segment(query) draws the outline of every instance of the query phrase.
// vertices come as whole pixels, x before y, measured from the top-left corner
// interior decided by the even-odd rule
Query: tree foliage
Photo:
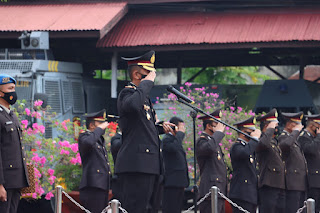
[[[209,67],[195,78],[192,82],[196,83],[207,84],[249,84],[247,83],[260,84],[266,80],[273,79],[269,76],[257,73],[258,67]],[[182,80],[186,81],[196,74],[201,68],[185,68],[182,73]]]

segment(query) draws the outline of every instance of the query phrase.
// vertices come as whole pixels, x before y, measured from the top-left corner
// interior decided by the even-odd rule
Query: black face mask
[[[140,80],[141,80],[147,77],[148,76],[140,73],[139,73],[141,76]]]
[[[11,105],[15,104],[17,99],[17,95],[16,92],[9,92],[7,93],[2,91],[0,92],[4,93],[4,97],[0,97],[2,98],[6,101]]]
[[[253,132],[243,132],[245,133],[250,136],[251,136],[251,133]],[[249,139],[251,139],[247,136],[244,136]]]
[[[280,135],[280,131],[279,126],[276,126],[275,129],[274,134],[275,136],[279,136]]]

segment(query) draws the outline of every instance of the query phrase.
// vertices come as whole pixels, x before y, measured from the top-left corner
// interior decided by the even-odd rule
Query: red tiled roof
[[[107,31],[111,29],[126,13],[127,9],[126,3],[83,3],[79,4],[63,4],[23,5],[0,5],[0,31],[33,31],[37,30],[46,31],[69,31],[73,30],[77,31],[92,30],[100,30],[101,35],[105,35]]]
[[[320,9],[316,10],[292,11],[253,11],[231,12],[194,12],[168,13],[162,12],[146,14],[129,14],[122,20],[102,39],[98,41],[97,47],[123,47],[144,46],[148,45],[152,46],[167,45],[198,44],[212,44],[262,42],[295,41],[320,41]]]
[[[310,66],[306,66],[304,70],[304,78],[305,80],[314,81],[318,79],[319,77],[320,79],[320,66],[314,65],[308,65]],[[297,71],[296,73],[289,77],[289,79],[299,79],[299,73],[301,72]],[[320,80],[318,80],[317,83],[320,83]]]

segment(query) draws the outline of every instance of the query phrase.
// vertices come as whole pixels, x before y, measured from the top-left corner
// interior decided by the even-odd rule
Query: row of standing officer
[[[256,207],[259,203],[259,212],[296,212],[302,205],[307,196],[316,199],[316,210],[319,211],[319,191],[320,193],[319,180],[320,164],[317,160],[320,156],[319,142],[320,138],[320,115],[312,115],[306,116],[307,120],[307,127],[301,132],[303,127],[301,123],[302,116],[302,112],[296,113],[281,113],[286,121],[284,130],[280,135],[278,128],[277,111],[274,109],[265,115],[257,118],[260,123],[262,133],[255,128],[255,117],[233,124],[241,130],[257,140],[250,139],[243,134],[239,134],[237,141],[233,145],[230,151],[230,155],[233,168],[233,174],[230,186],[229,196],[233,201],[251,212],[255,212]],[[204,131],[197,142],[197,156],[200,169],[200,196],[204,196],[209,190],[212,185],[217,185],[222,193],[226,194],[227,180],[226,175],[227,169],[222,156],[222,151],[219,145],[224,136],[224,126],[207,117],[201,117],[204,125]],[[211,211],[210,200],[207,200],[200,205],[200,210],[202,213]],[[224,201],[220,198],[218,204],[219,208],[219,212],[224,212]],[[217,110],[210,115],[214,115],[217,119],[221,119],[221,110]],[[238,212],[238,208],[233,208],[233,212]],[[276,139],[276,135],[280,136]]]

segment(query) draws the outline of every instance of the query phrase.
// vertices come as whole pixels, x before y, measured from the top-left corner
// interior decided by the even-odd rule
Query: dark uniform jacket
[[[154,84],[152,81],[144,80],[137,86],[134,85],[128,86],[121,91],[118,98],[118,110],[120,117],[119,122],[122,132],[122,145],[118,153],[115,168],[115,173],[128,173],[126,172],[141,173],[154,174],[158,175],[163,172],[162,157],[160,153],[160,146],[161,142],[158,136],[159,132],[155,124],[156,120],[155,115],[155,111],[153,110],[151,102],[148,95]]]
[[[236,143],[233,144],[230,150],[230,154],[233,170],[230,188],[229,196],[230,198],[242,200],[253,204],[257,204],[258,199],[257,180],[257,176],[254,153],[257,146],[259,143],[251,139],[248,143],[238,139]]]
[[[298,138],[298,141],[301,146],[301,147],[304,152],[305,157],[307,162],[308,170],[308,184],[309,188],[320,188],[320,134],[318,134],[314,137],[306,130],[304,130],[300,135]]]
[[[26,161],[24,152],[24,148],[21,143],[22,137],[22,131],[18,119],[14,113],[10,112],[10,116],[1,106],[0,108],[0,124],[1,128],[0,147],[0,184],[4,185],[5,189],[17,189],[29,186],[28,174],[26,168]]]
[[[78,144],[79,142],[79,150],[82,162],[82,166],[83,170],[82,176],[80,184],[80,189],[87,187],[92,187],[99,188],[105,190],[109,190],[110,184],[110,169],[109,165],[107,152],[105,146],[105,141],[103,137],[105,130],[98,127],[92,132],[87,130],[86,132],[80,134]]]
[[[272,137],[274,133],[274,129],[270,128],[266,130],[266,132],[261,135],[256,151],[257,167],[259,168],[258,185],[259,188],[266,186],[282,189],[285,189],[285,163],[282,159],[282,153],[280,147],[279,147],[276,139]]]
[[[227,170],[226,165],[224,161],[224,157],[223,153],[219,144],[222,140],[225,134],[219,131],[217,131],[211,136],[203,132],[200,137],[196,143],[196,154],[198,163],[200,170],[200,183],[199,192],[200,197],[202,197],[209,192],[212,186],[217,186],[223,194],[226,194],[227,182]]]
[[[165,168],[165,187],[184,187],[184,188],[189,186],[189,181],[188,170],[185,151],[183,148],[182,144],[185,134],[185,133],[178,131],[175,136],[170,134],[166,134],[162,140],[163,144],[163,156]]]
[[[116,135],[111,138],[111,151],[114,163],[115,164],[117,157],[117,155],[122,144],[122,135],[118,133],[116,133]]]
[[[297,140],[298,134],[299,136],[299,131],[295,130],[290,134],[284,130],[278,138],[279,144],[282,151],[282,157],[285,162],[286,166],[286,189],[289,190],[305,191],[307,182],[307,172],[306,161],[303,153]]]

